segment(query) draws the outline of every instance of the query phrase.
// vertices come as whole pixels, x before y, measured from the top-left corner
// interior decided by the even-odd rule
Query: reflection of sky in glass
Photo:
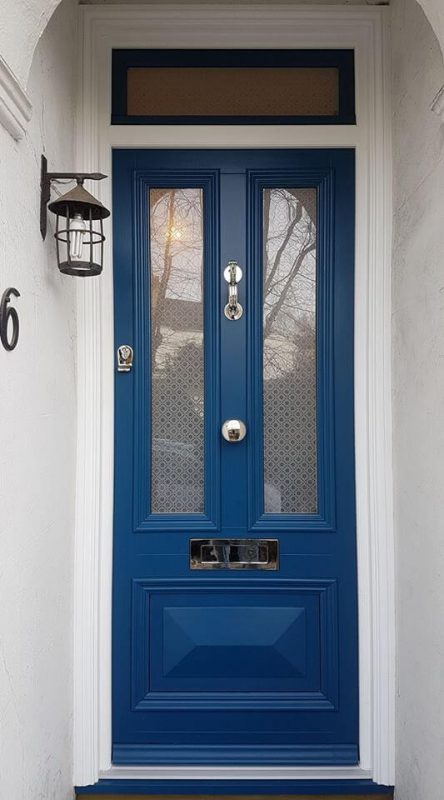
[[[151,276],[152,308],[156,342],[154,355],[157,369],[163,368],[186,342],[194,343],[199,346],[202,342],[202,278],[203,256],[202,205],[202,189],[154,189],[150,191],[151,211]],[[163,330],[156,335],[156,328],[159,324]],[[177,326],[177,315],[184,317]],[[156,308],[159,299],[164,308]],[[177,300],[175,312],[172,304]]]
[[[265,512],[312,513],[316,510],[316,221],[316,191],[312,189],[289,189],[276,188],[265,190],[263,195],[264,253],[263,364],[264,386],[264,440]]]
[[[315,218],[316,194],[314,189],[275,189],[264,192],[264,218],[265,266],[264,299],[264,337],[266,341],[264,356],[264,379],[270,378],[294,369],[300,347],[305,345],[307,337],[312,337],[315,323],[316,275],[316,237]]]
[[[150,191],[151,205],[151,263],[152,275],[161,280],[165,275],[165,256],[171,259],[171,269],[166,290],[166,297],[201,302],[202,298],[202,284],[201,275],[203,242],[202,221],[202,189],[155,189]],[[173,208],[171,208],[172,193],[174,193]]]
[[[191,513],[203,511],[203,425],[204,403],[203,368],[203,265],[202,189],[152,189],[150,193],[150,240],[152,371],[152,510],[156,513]]]

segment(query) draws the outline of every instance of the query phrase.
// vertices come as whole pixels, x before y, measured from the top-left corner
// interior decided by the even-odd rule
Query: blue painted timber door
[[[134,353],[132,367],[126,350],[121,355],[125,371],[115,371],[115,501],[113,605],[113,762],[117,764],[338,765],[358,763],[358,651],[354,460],[353,347],[354,267],[354,152],[345,149],[315,150],[115,150],[113,158],[114,227],[115,347],[130,346]]]

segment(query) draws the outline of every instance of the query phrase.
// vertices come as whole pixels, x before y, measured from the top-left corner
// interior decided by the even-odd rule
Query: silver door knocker
[[[132,368],[133,364],[133,350],[131,346],[127,345],[122,345],[118,347],[117,354],[117,372],[130,372]]]
[[[224,271],[224,279],[229,284],[228,291],[228,302],[225,306],[224,313],[227,318],[231,320],[236,320],[240,319],[243,313],[243,309],[241,305],[238,301],[238,285],[242,278],[243,274],[241,269],[236,261],[230,261]]]

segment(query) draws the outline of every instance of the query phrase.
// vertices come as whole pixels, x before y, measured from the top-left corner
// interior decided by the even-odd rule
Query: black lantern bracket
[[[59,180],[69,180],[76,181],[78,185],[83,185],[85,180],[90,180],[99,181],[105,179],[107,176],[101,173],[76,173],[48,172],[47,165],[47,159],[43,154],[41,157],[41,193],[40,216],[40,232],[44,241],[47,233],[47,207],[50,200],[51,188],[51,182]]]

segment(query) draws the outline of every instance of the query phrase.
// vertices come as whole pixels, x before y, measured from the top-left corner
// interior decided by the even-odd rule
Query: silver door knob
[[[240,420],[232,419],[224,422],[221,429],[222,435],[225,440],[231,443],[241,441],[243,440],[246,434],[246,427],[244,423]]]

